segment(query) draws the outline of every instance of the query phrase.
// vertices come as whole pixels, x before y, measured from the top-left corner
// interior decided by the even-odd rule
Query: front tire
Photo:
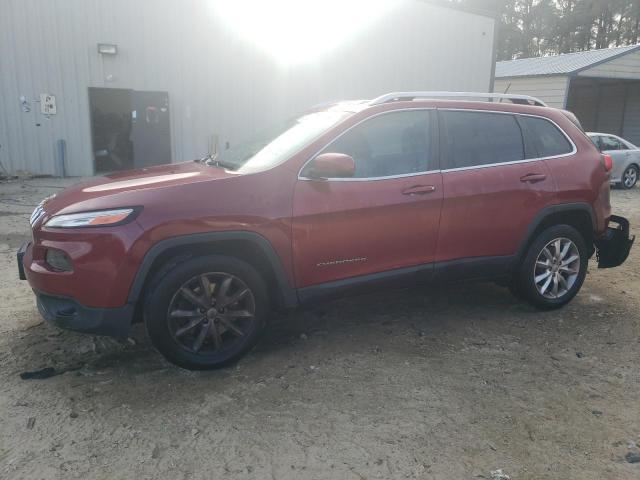
[[[570,302],[580,290],[586,275],[588,263],[588,250],[583,237],[576,229],[568,225],[558,225],[549,228],[540,233],[530,246],[523,261],[514,276],[512,290],[537,308],[547,310],[559,308]]]
[[[246,263],[236,258],[216,255],[195,257],[178,264],[169,270],[159,273],[146,297],[144,316],[146,328],[153,345],[167,360],[183,368],[194,370],[205,370],[219,368],[235,362],[255,345],[264,326],[270,309],[266,284],[257,271]]]
[[[626,189],[630,189],[634,187],[637,182],[639,173],[637,165],[629,165],[625,170],[622,175],[620,184],[621,188]]]

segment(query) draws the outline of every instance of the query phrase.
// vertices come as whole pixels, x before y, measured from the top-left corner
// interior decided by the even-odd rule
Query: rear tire
[[[255,345],[264,327],[270,308],[266,284],[257,271],[247,263],[232,257],[213,255],[202,257],[195,257],[178,264],[167,271],[161,271],[157,278],[153,281],[145,300],[144,319],[147,331],[154,347],[169,361],[183,368],[194,370],[205,370],[223,367],[236,361]]]
[[[638,178],[639,173],[637,165],[629,165],[625,170],[622,175],[620,183],[620,187],[623,189],[631,189],[636,185]]]
[[[537,308],[547,310],[559,308],[570,302],[580,290],[586,275],[588,263],[588,250],[583,237],[576,229],[568,225],[556,225],[545,230],[538,235],[529,248],[521,264],[515,273],[511,290],[519,298],[523,298]]]

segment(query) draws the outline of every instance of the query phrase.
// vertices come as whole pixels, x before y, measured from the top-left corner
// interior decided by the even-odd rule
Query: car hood
[[[186,162],[177,164],[157,166],[124,172],[120,172],[84,181],[64,190],[45,200],[42,206],[47,215],[72,213],[77,212],[129,206],[135,206],[136,200],[143,198],[146,191],[233,177],[238,177],[235,173],[220,168],[209,166],[196,162]]]

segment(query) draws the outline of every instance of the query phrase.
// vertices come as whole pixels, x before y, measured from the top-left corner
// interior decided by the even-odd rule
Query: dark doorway
[[[164,92],[148,92],[125,89],[89,88],[90,111],[95,171],[99,173],[123,170],[161,164],[171,163],[171,154],[169,108],[168,94]]]

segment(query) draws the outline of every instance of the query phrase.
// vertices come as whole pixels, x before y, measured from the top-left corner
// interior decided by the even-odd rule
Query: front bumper
[[[629,221],[623,217],[612,215],[609,221],[618,224],[617,227],[609,226],[606,232],[594,242],[597,250],[598,268],[610,268],[619,266],[626,260],[636,237],[629,235]]]
[[[72,299],[47,295],[40,292],[35,291],[38,309],[43,318],[49,323],[61,328],[91,334],[109,336],[119,338],[126,338],[129,333],[135,309],[132,305],[116,308],[93,308],[84,306]]]
[[[47,270],[33,261],[33,245],[30,241],[21,245],[16,255],[18,264],[18,275],[21,280],[28,280],[35,295],[39,313],[47,322],[67,330],[119,338],[126,338],[129,334],[135,310],[135,306],[128,303],[118,307],[89,307],[68,295],[61,294],[52,290],[63,288],[74,288],[67,273],[60,273]],[[101,289],[101,284],[96,282],[88,286],[93,289]]]
[[[96,308],[84,306],[72,298],[46,294],[33,289],[36,296],[38,310],[44,319],[49,323],[61,328],[86,333],[109,336],[119,338],[127,338],[134,315],[134,306],[129,304],[122,307],[112,308]],[[24,243],[17,252],[18,275],[20,279],[26,280],[24,259],[29,243]]]

